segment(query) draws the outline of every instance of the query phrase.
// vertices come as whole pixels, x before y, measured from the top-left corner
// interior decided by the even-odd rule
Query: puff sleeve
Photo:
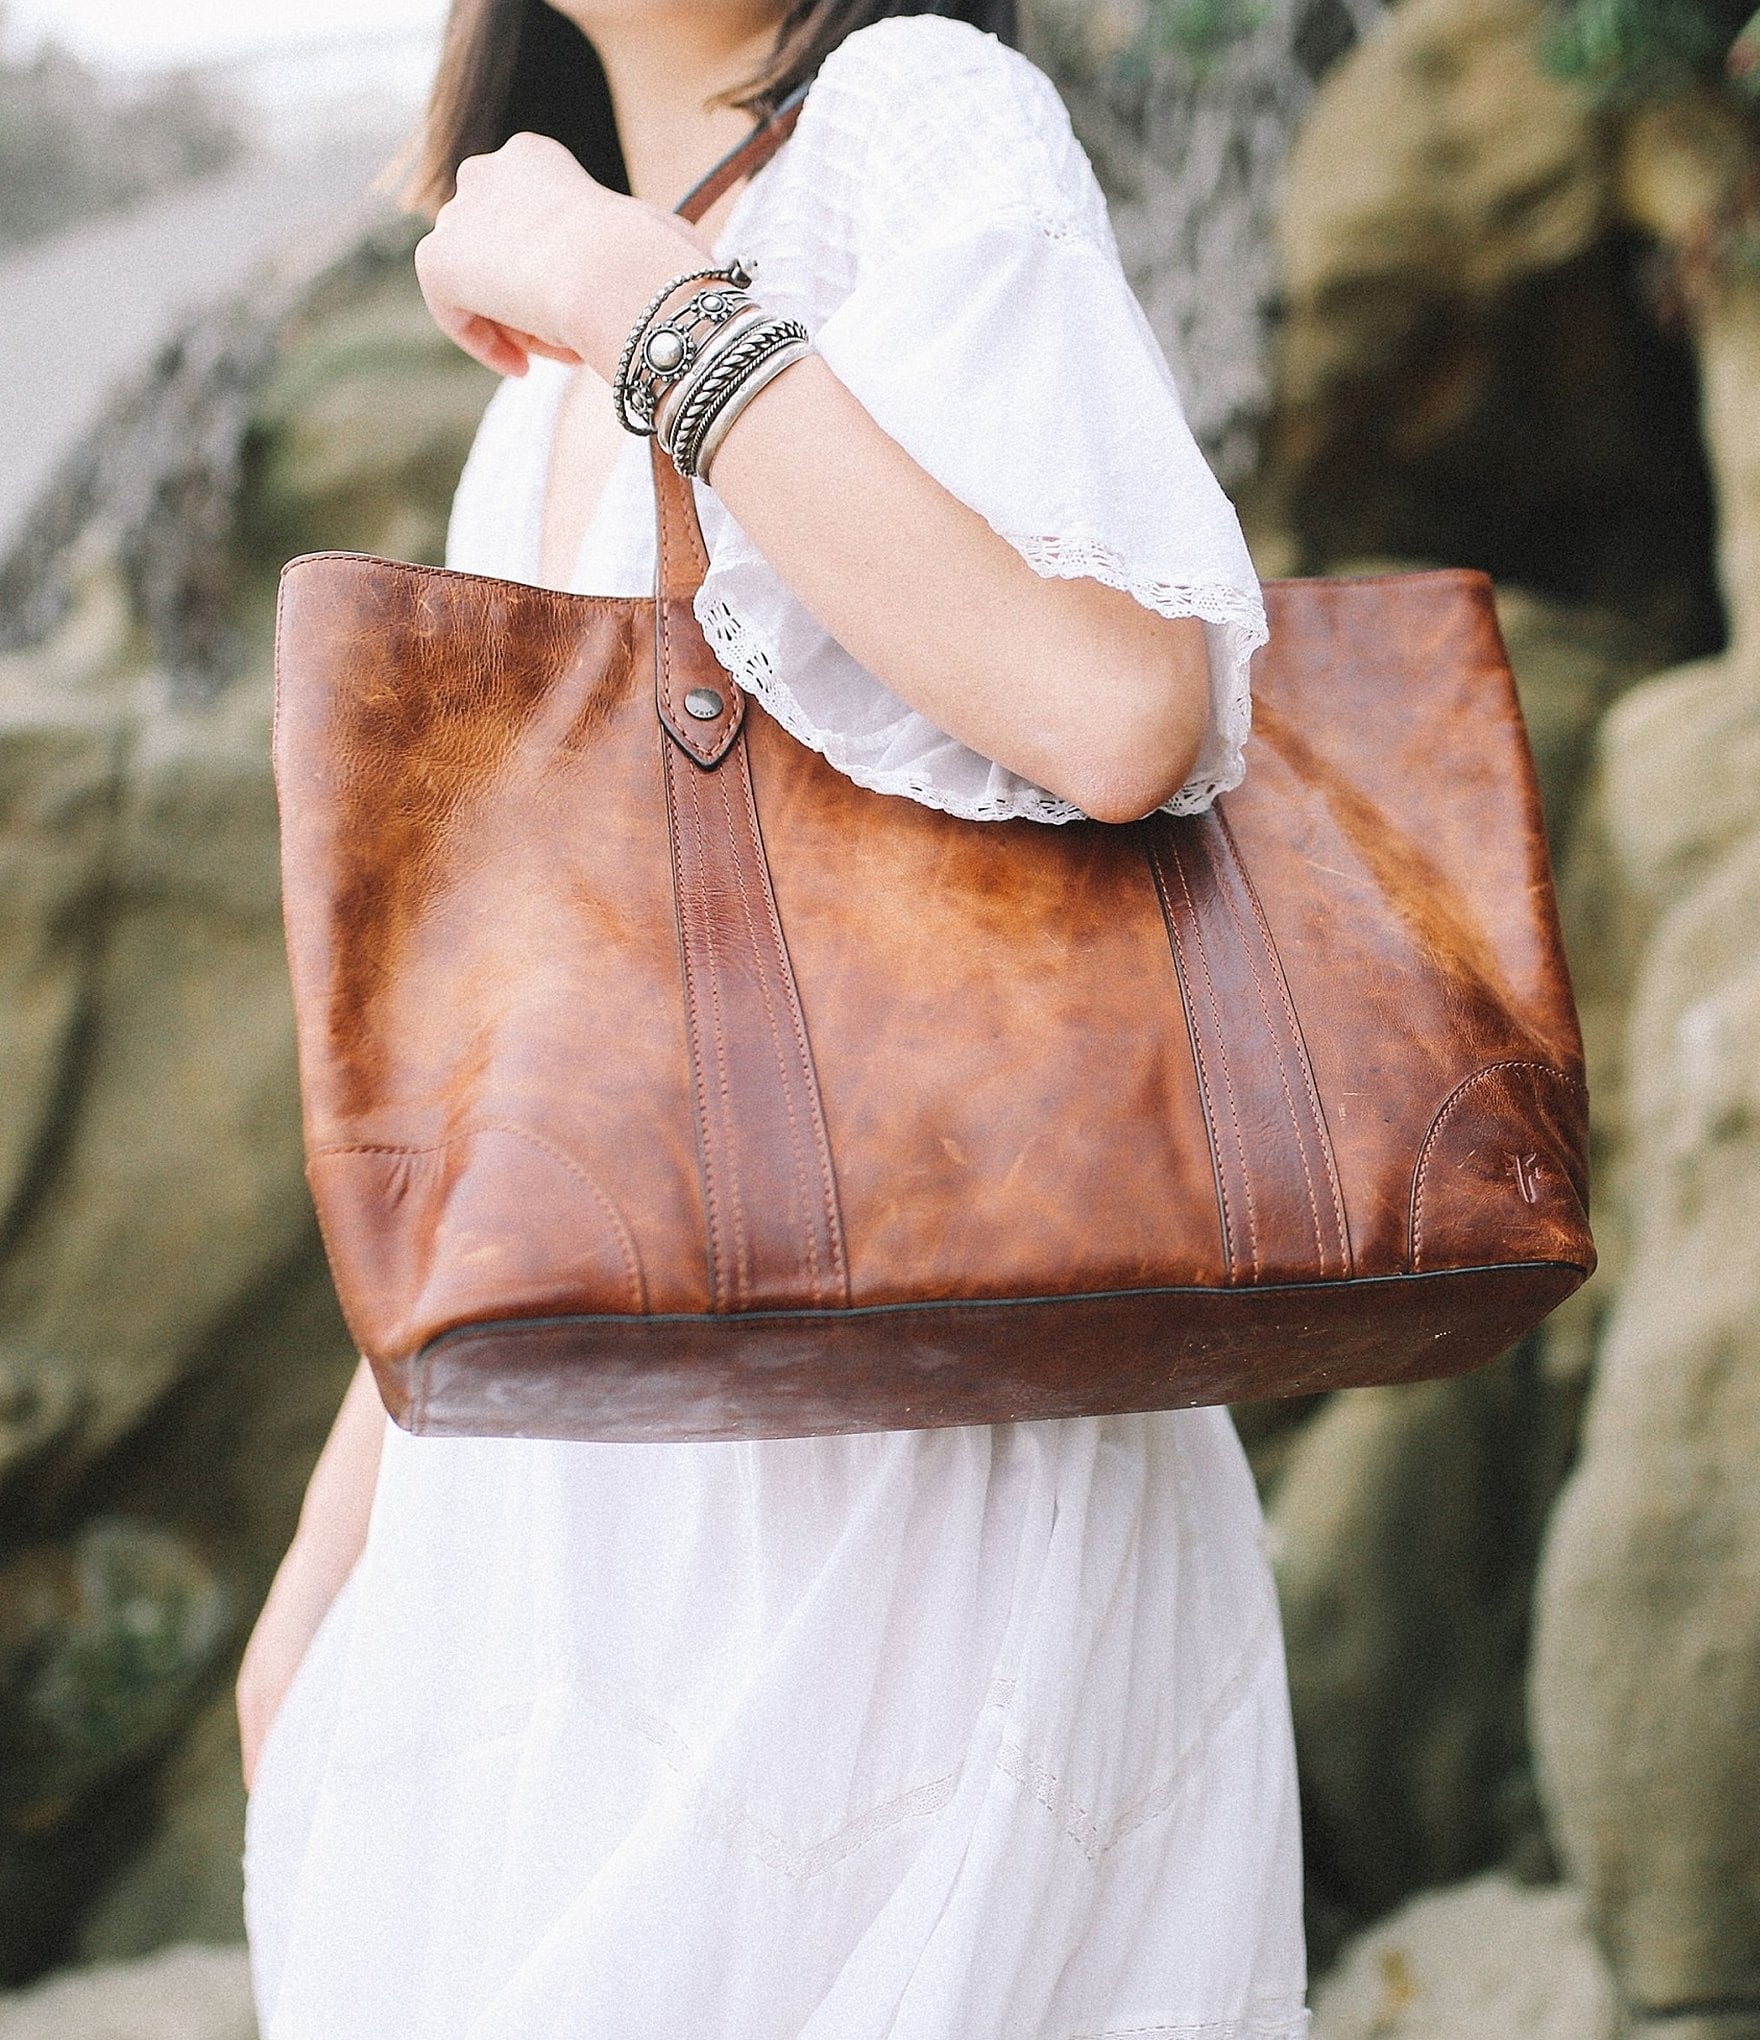
[[[1267,634],[1260,591],[1235,513],[1192,438],[1171,373],[1123,273],[1099,188],[1050,80],[995,38],[941,17],[892,18],[855,33],[825,63],[769,195],[767,250],[757,257],[759,295],[805,319],[829,365],[889,434],[1046,576],[1094,576],[1166,616],[1201,618],[1209,646],[1212,713],[1195,772],[1166,807],[1191,813],[1240,782],[1249,720],[1248,661]],[[706,488],[699,497],[711,561],[696,612],[723,665],[792,733],[857,782],[975,819],[1071,820],[1078,810],[950,739],[861,668],[810,616]]]

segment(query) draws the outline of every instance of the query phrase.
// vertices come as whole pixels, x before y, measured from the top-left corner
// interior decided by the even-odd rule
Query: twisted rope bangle
[[[662,394],[653,414],[655,427],[662,449],[670,456],[673,451],[676,423],[682,405],[703,380],[713,374],[718,361],[757,327],[768,323],[770,315],[748,302],[700,349],[688,372],[680,375]]]
[[[701,268],[675,276],[655,294],[632,327],[620,357],[612,383],[613,406],[622,427],[639,437],[652,434],[652,398],[646,406],[646,416],[630,407],[631,371],[639,348],[661,309],[675,293],[690,283],[725,282],[735,294],[744,293],[752,278],[738,258],[726,266]],[[654,368],[653,373],[662,387],[688,367],[690,356],[688,346],[670,373]]]
[[[715,354],[684,387],[670,422],[671,456],[681,475],[694,477],[703,439],[711,423],[745,380],[780,350],[808,343],[807,329],[796,319],[768,318],[749,330],[736,342]]]
[[[711,466],[734,421],[757,394],[785,370],[816,351],[809,340],[801,340],[780,348],[742,382],[714,415],[702,434],[696,450],[693,477],[709,483]]]

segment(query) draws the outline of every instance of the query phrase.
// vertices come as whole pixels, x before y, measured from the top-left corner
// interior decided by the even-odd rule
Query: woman
[[[248,1776],[247,1903],[265,2040],[530,2040],[560,2034],[679,2040],[1295,2040],[1306,2028],[1293,1764],[1279,1632],[1250,1478],[1223,1411],[709,1446],[416,1439],[388,1426],[364,1367],[346,1398],[239,1680]],[[1049,82],[994,35],[948,17],[879,18],[866,0],[499,0],[458,0],[430,129],[429,194],[444,203],[417,266],[434,317],[504,377],[457,492],[448,557],[455,567],[589,592],[642,595],[654,572],[648,448],[618,423],[607,387],[632,324],[672,276],[738,254],[764,307],[801,318],[817,343],[738,413],[697,493],[711,564],[696,609],[724,665],[796,736],[862,784],[972,818],[1109,819],[1200,807],[1240,778],[1248,661],[1264,619],[1237,523],[1186,431],[1169,375],[1122,276],[1100,194]],[[814,80],[794,137],[692,232],[665,209],[772,104]]]

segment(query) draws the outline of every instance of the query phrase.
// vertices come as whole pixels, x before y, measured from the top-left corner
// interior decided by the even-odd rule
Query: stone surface
[[[255,2040],[256,2030],[245,1951],[241,1946],[178,1945],[135,1963],[108,1965],[57,1976],[26,1992],[0,1998],[0,2040]]]
[[[1520,1695],[1533,1567],[1546,1509],[1563,1471],[1576,1402],[1560,1395],[1530,1348],[1461,1380],[1338,1394],[1308,1423],[1289,1452],[1269,1510],[1273,1560],[1281,1592],[1301,1776],[1313,1954],[1322,1965],[1344,1934],[1383,1914],[1413,1892],[1515,1856],[1547,1862],[1529,1777]]]
[[[1628,1002],[1616,1039],[1606,998],[1601,1063],[1618,1116],[1600,1141],[1620,1242],[1620,1280],[1605,1322],[1581,1460],[1552,1524],[1541,1581],[1531,1709],[1543,1791],[1556,1838],[1616,1972],[1635,2030],[1701,2040],[1755,2040],[1760,2034],[1760,1302],[1756,1214],[1760,1174],[1760,418],[1760,278],[1727,275],[1696,308],[1705,422],[1720,487],[1720,558],[1732,639],[1724,656],[1665,674],[1626,695],[1606,719],[1585,823],[1596,847],[1605,983],[1623,977]],[[1729,170],[1728,123],[1709,124],[1693,110],[1636,121],[1625,137],[1624,189],[1659,231],[1676,233]]]
[[[1680,656],[1710,648],[1717,636],[1711,504],[1697,428],[1693,364],[1684,342],[1661,331],[1645,298],[1640,245],[1618,219],[1609,140],[1573,89],[1542,75],[1535,60],[1540,0],[1408,0],[1329,76],[1293,149],[1281,226],[1285,303],[1265,514],[1294,534],[1293,568],[1327,571],[1352,554],[1377,553],[1481,566],[1501,580],[1648,621]]]
[[[0,1740],[23,1797],[0,1808],[0,1980],[24,1980],[55,1958],[133,1955],[172,1939],[238,1937],[242,1797],[228,1689],[237,1646],[291,1532],[305,1478],[352,1368],[304,1184],[290,999],[285,980],[269,745],[274,578],[290,553],[331,543],[420,559],[438,556],[452,486],[492,379],[438,338],[420,305],[401,227],[308,277],[225,309],[114,407],[101,457],[76,457],[35,538],[36,638],[0,656],[0,1424]],[[12,1763],[38,1719],[4,1649],[9,1584],[74,1576],[96,1517],[151,1524],[198,1565],[222,1615],[148,1708],[98,1750],[37,1735],[31,1767]],[[104,1653],[62,1649],[64,1720],[118,1724]],[[178,591],[182,574],[204,602],[224,598],[201,639],[221,661],[196,688],[160,652],[188,642]],[[170,506],[188,483],[196,510],[180,536]]]
[[[183,1540],[160,1528],[124,1519],[99,1518],[87,1523],[72,1543],[28,1549],[0,1567],[0,1806],[27,1825],[39,1825],[149,1746],[179,1714],[189,1694],[211,1668],[225,1631],[226,1605],[210,1571]]]
[[[1498,1877],[1490,1877],[1425,1895],[1355,1940],[1314,1996],[1314,2040],[1616,2040],[1616,2006],[1610,1979],[1584,1920],[1581,1897],[1567,1888],[1525,1888]]]
[[[1592,1898],[1596,1920],[1634,2007],[1664,2012],[1705,2002],[1747,2007],[1740,2033],[1760,2033],[1760,1496],[1760,1252],[1756,1246],[1756,1191],[1760,1172],[1760,781],[1749,780],[1750,831],[1714,855],[1707,849],[1731,821],[1712,793],[1696,831],[1681,831],[1669,795],[1693,797],[1685,779],[1654,785],[1658,747],[1641,741],[1657,707],[1691,698],[1707,676],[1691,674],[1636,697],[1608,731],[1612,782],[1643,765],[1674,845],[1652,865],[1683,874],[1681,893],[1661,912],[1638,969],[1625,1052],[1629,1078],[1620,1180],[1629,1242],[1626,1274],[1604,1335],[1582,1459],[1554,1522],[1543,1580],[1533,1702],[1547,1801],[1565,1858]],[[1707,789],[1717,785],[1711,745],[1728,755],[1743,748],[1731,724],[1744,693],[1724,674],[1719,713],[1700,718]],[[1749,751],[1760,734],[1760,686],[1746,689]]]

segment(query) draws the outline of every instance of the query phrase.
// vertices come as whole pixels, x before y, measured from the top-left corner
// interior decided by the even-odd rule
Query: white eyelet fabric
[[[861,30],[827,59],[792,139],[740,196],[719,248],[752,261],[762,303],[804,321],[829,365],[894,439],[1046,576],[1088,576],[1125,591],[1162,615],[1203,620],[1211,666],[1211,720],[1193,775],[1165,806],[1194,813],[1240,782],[1250,718],[1248,661],[1267,633],[1259,586],[1233,510],[1190,435],[1171,374],[1121,269],[1102,195],[1053,85],[1018,53],[958,22],[908,16]],[[812,618],[706,486],[697,490],[710,565],[696,613],[722,664],[792,734],[860,784],[973,819],[1071,820],[1079,810],[956,742],[889,691]],[[457,498],[449,558],[482,571],[535,579],[549,438],[568,370],[540,361],[493,403]],[[646,448],[632,439],[600,501],[569,585],[581,592],[639,595],[652,587],[653,535]]]
[[[387,1424],[366,1546],[290,1684],[262,1750],[245,1831],[246,1914],[262,2040],[1300,2040],[1307,2030],[1296,1771],[1278,1613],[1253,1482],[1227,1412],[1211,1408],[997,1426],[708,1445],[412,1437]],[[765,293],[812,314],[834,364],[901,437],[1050,573],[1094,572],[1211,623],[1221,707],[1199,800],[1237,771],[1245,648],[1261,629],[1252,577],[1116,275],[1100,205],[1047,83],[1001,46],[944,20],[902,19],[859,31],[829,61],[796,137],[749,189],[728,235],[759,254]],[[1062,816],[1056,804],[935,735],[819,634],[702,491],[714,563],[703,611],[732,670],[843,771],[964,814]],[[547,446],[565,377],[544,367],[497,393],[458,498],[451,557],[462,569],[533,579]],[[572,582],[585,593],[647,593],[653,525],[646,447],[630,440],[587,534]],[[946,315],[901,317],[905,275]],[[1032,376],[1038,395],[1017,414],[1003,394]],[[965,393],[988,441],[964,444]]]

